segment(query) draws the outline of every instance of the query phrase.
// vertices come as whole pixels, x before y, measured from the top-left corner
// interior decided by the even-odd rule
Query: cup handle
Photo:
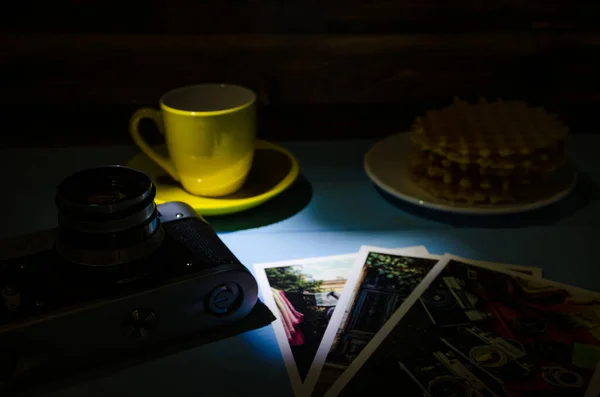
[[[164,135],[164,126],[161,113],[156,109],[148,107],[144,107],[135,111],[130,120],[130,134],[135,144],[151,159],[167,172],[174,180],[179,181],[175,168],[170,159],[157,153],[142,137],[139,131],[139,124],[142,119],[149,119],[155,122],[160,133]]]

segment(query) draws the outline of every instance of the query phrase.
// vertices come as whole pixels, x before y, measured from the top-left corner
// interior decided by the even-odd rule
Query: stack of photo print
[[[424,246],[390,249],[362,245],[358,253],[254,265],[264,301],[278,317],[273,326],[295,396],[300,397],[368,396],[372,395],[409,396],[491,396],[504,397],[571,396],[598,397],[600,393],[600,293],[586,290],[544,279],[541,268],[477,261],[449,254],[432,256]]]

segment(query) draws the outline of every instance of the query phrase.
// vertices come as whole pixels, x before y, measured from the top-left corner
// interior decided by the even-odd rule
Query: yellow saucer
[[[172,201],[179,201],[187,203],[197,210],[202,215],[223,215],[243,211],[257,206],[281,193],[293,183],[299,174],[299,166],[297,161],[291,153],[282,147],[259,139],[255,144],[256,148],[252,168],[249,173],[247,180],[240,190],[235,193],[226,196],[215,198],[203,197],[192,195],[186,191],[161,168],[142,152],[128,161],[127,166],[143,171],[152,179],[156,187],[156,196],[155,200],[157,204]],[[161,145],[154,148],[161,154],[167,154],[165,145]]]

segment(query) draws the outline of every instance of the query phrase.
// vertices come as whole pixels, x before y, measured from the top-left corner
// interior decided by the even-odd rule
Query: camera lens
[[[469,352],[469,357],[475,362],[484,367],[492,368],[501,367],[507,364],[508,359],[505,353],[498,349],[492,346],[486,345],[480,345],[472,348]]]
[[[57,188],[56,201],[58,212],[58,234],[56,244],[57,251],[69,262],[93,266],[104,266],[117,265],[141,259],[160,247],[164,237],[164,232],[160,223],[154,199],[156,191],[152,182],[146,174],[130,168],[121,166],[106,166],[86,170],[73,174],[62,181]]]
[[[567,369],[560,367],[546,367],[542,369],[542,377],[545,381],[554,386],[562,388],[578,388],[583,386],[584,382],[582,377],[577,373]]]

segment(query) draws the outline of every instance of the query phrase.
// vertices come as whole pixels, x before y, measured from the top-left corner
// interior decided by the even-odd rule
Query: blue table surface
[[[291,142],[283,144],[298,158],[302,174],[312,189],[311,201],[294,215],[269,225],[240,230],[235,225],[255,226],[261,224],[260,220],[280,210],[273,207],[284,205],[276,199],[249,213],[213,219],[220,236],[241,261],[250,267],[253,263],[357,252],[361,244],[389,247],[424,245],[433,253],[449,252],[470,258],[541,267],[548,278],[596,290],[600,289],[600,272],[594,249],[600,234],[600,197],[597,187],[600,182],[599,135],[576,135],[571,137],[569,148],[573,162],[581,172],[580,184],[571,197],[545,211],[512,217],[472,218],[446,216],[436,213],[417,211],[384,198],[374,187],[363,172],[363,157],[373,141],[321,142]],[[147,363],[57,392],[55,396],[206,395],[232,396],[253,395],[285,397],[293,395],[272,328],[264,328]],[[125,164],[138,150],[130,145],[104,148],[17,149],[0,150],[0,171],[2,178],[0,205],[3,210],[4,225],[0,230],[0,239],[55,226],[56,214],[53,199],[57,183],[64,177],[77,170],[105,164]]]

